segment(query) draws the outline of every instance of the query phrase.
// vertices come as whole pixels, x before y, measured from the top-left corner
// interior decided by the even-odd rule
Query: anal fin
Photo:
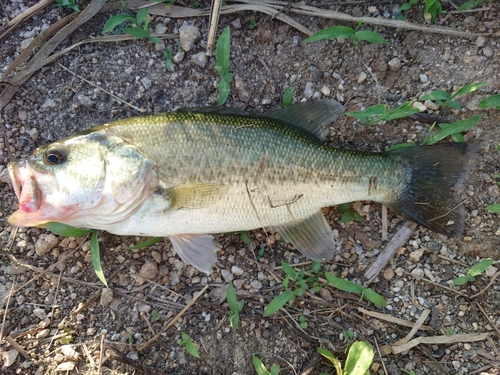
[[[168,236],[175,250],[181,259],[187,264],[193,266],[199,270],[208,274],[212,272],[212,266],[216,263],[217,259],[216,253],[220,248],[218,244],[214,241],[214,236],[207,234],[179,234]]]
[[[323,213],[319,210],[313,215],[306,219],[299,222],[286,225],[276,226],[271,227],[271,229],[277,231],[284,240],[291,243],[304,255],[312,260],[321,261],[326,261],[331,259],[335,251],[335,244],[332,230],[324,217]]]

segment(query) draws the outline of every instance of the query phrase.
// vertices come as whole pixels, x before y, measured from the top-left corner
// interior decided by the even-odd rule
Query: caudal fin
[[[391,155],[401,158],[402,161],[411,172],[410,177],[405,189],[401,192],[394,202],[387,202],[386,205],[393,210],[406,216],[435,232],[450,236],[457,236],[462,234],[464,230],[464,210],[459,194],[463,187],[463,183],[475,164],[478,151],[477,145],[462,143],[450,143],[427,146],[419,146],[404,148],[392,151]]]

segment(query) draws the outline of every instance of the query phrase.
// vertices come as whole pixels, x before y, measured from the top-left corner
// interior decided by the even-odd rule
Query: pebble
[[[426,74],[420,74],[419,76],[420,80],[422,83],[426,83],[428,82],[428,78]]]
[[[201,35],[199,30],[196,26],[185,24],[179,29],[179,34],[180,44],[184,51],[190,51],[193,47],[196,41],[200,39]]]
[[[388,67],[391,71],[395,72],[400,70],[402,65],[401,60],[397,58],[392,58],[388,63]]]
[[[20,51],[24,51],[31,43],[34,39],[33,37],[31,38],[25,39],[21,41],[20,46]]]
[[[75,350],[73,346],[69,345],[64,345],[60,347],[60,349],[61,353],[68,359],[74,360],[78,360],[79,358],[79,353]]]
[[[486,39],[482,36],[478,36],[478,37],[475,42],[475,45],[478,47],[484,47],[486,42]]]
[[[148,90],[152,87],[152,81],[148,77],[144,77],[140,80],[145,89]]]
[[[439,106],[433,102],[429,100],[425,100],[424,102],[424,106],[431,110],[433,110],[435,111],[439,109]]]
[[[229,271],[224,269],[220,271],[223,278],[226,282],[231,282],[234,278],[233,274]]]
[[[358,76],[357,81],[357,83],[361,83],[365,81],[367,77],[366,73],[362,71]]]
[[[427,107],[422,103],[417,101],[413,103],[412,106],[416,108],[421,112],[423,112],[427,110]]]
[[[260,290],[262,288],[262,284],[261,282],[257,280],[253,280],[250,285],[251,285],[251,287],[255,290]]]
[[[157,262],[147,261],[141,268],[139,272],[140,276],[146,279],[151,279],[155,278],[158,274],[158,267],[156,263]]]
[[[231,22],[231,25],[236,29],[241,29],[241,27],[242,27],[240,18],[239,18],[235,19],[235,20]]]
[[[167,28],[164,24],[160,23],[156,24],[156,25],[154,29],[154,32],[160,34],[165,34],[167,30]]]
[[[373,6],[369,6],[368,8],[368,12],[371,14],[374,14],[378,12],[378,11],[377,7]]]
[[[498,268],[493,266],[489,266],[485,271],[485,275],[488,277],[493,277],[496,273],[498,270]]]
[[[27,112],[23,110],[19,110],[18,112],[18,116],[19,120],[23,121],[27,120]]]
[[[155,261],[155,262],[160,264],[162,262],[162,258],[161,254],[157,251],[153,251],[152,250],[151,255]]]
[[[55,235],[50,233],[51,234],[41,234],[38,238],[35,244],[35,250],[38,255],[43,255],[47,253],[53,249],[58,243],[58,239]]]
[[[72,362],[65,362],[61,363],[57,366],[56,371],[67,371],[67,372],[71,371],[75,368],[75,364]]]
[[[110,288],[103,288],[101,294],[100,300],[100,304],[103,306],[107,306],[112,302],[113,298],[113,290]]]
[[[185,52],[181,51],[183,52],[178,52],[174,55],[173,60],[174,63],[178,64],[183,61],[183,60],[185,56]]]
[[[393,272],[392,268],[386,268],[384,271],[383,275],[384,279],[388,280],[388,281],[392,279],[394,276],[394,270]]]
[[[308,99],[309,99],[313,96],[314,92],[314,88],[313,83],[309,81],[309,82],[306,83],[304,91],[304,97]]]
[[[196,54],[195,53],[192,57],[192,60],[194,63],[202,68],[205,68],[206,64],[207,64],[208,58],[205,52],[200,52]]]
[[[322,95],[329,96],[331,92],[331,89],[327,86],[323,86],[320,91],[322,91],[320,92],[324,94]]]
[[[47,316],[47,315],[44,309],[40,308],[35,308],[33,311],[33,313],[35,316],[41,320],[44,320]]]
[[[15,361],[19,353],[16,349],[12,349],[8,351],[0,351],[0,359],[1,357],[3,363],[3,367],[1,368],[6,368],[12,365]]]
[[[245,271],[241,268],[236,266],[232,266],[231,271],[233,274],[239,276],[243,274],[244,272]]]
[[[84,106],[89,107],[93,105],[93,102],[90,97],[87,96],[82,94],[78,94],[76,98],[77,102],[81,105]]]
[[[414,250],[409,254],[409,258],[414,262],[416,263],[419,262],[424,252],[423,250]]]
[[[36,337],[37,339],[41,339],[49,336],[50,332],[50,329],[44,329],[40,331],[36,334],[35,338]]]
[[[412,274],[419,277],[423,277],[424,276],[424,272],[422,268],[416,268],[412,270],[411,273]]]
[[[319,292],[320,295],[322,299],[328,302],[329,302],[333,301],[333,297],[331,293],[328,289],[322,288],[321,288]]]
[[[493,50],[489,47],[484,47],[482,51],[482,54],[486,57],[492,57],[493,55]]]
[[[57,103],[52,99],[49,98],[48,97],[42,105],[42,109],[45,111],[49,111],[58,107]]]

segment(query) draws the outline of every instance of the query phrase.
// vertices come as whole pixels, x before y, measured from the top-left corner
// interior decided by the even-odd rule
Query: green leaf
[[[137,13],[135,18],[136,22],[135,23],[138,27],[142,27],[142,25],[144,21],[148,16],[149,8],[143,8]]]
[[[161,317],[158,311],[159,310],[154,309],[151,311],[151,315],[154,322],[155,320],[155,322],[161,319]]]
[[[484,2],[484,0],[472,0],[466,2],[459,7],[458,10],[467,10],[471,9]]]
[[[453,280],[454,285],[458,285],[457,286],[466,284],[466,283],[471,280],[467,277],[465,276],[461,276],[454,279]]]
[[[289,265],[285,262],[283,260],[281,264],[282,268],[282,269],[287,275],[296,280],[298,279],[299,273],[296,271]]]
[[[287,290],[282,293],[273,299],[265,309],[264,312],[264,317],[266,317],[273,314],[283,307],[286,303],[294,298],[293,292],[289,290]]]
[[[124,14],[120,14],[109,18],[104,25],[102,33],[107,33],[111,31],[117,26],[128,20],[128,21],[132,21],[136,20],[132,17],[128,15]]]
[[[459,133],[468,130],[479,122],[482,116],[475,116],[470,118],[452,123],[453,124],[439,124],[443,128],[433,135],[427,138],[423,143],[425,145],[430,145],[435,143],[455,133]]]
[[[497,204],[493,204],[486,207],[487,210],[491,212],[498,213],[500,213],[500,203],[495,203]]]
[[[421,97],[420,96],[420,100],[429,100],[433,101],[440,100],[447,100],[451,99],[451,95],[447,92],[442,90],[437,90],[426,94]]]
[[[293,102],[293,88],[292,86],[288,86],[284,93],[282,105],[283,108],[290,106]]]
[[[122,31],[127,34],[131,35],[135,38],[140,39],[146,39],[150,38],[150,34],[148,30],[145,30],[141,28],[131,27],[126,27],[128,28],[123,28]]]
[[[140,243],[129,248],[131,250],[141,249],[155,244],[161,241],[164,237],[154,237],[146,241],[140,242]]]
[[[100,257],[100,252],[98,240],[98,230],[93,230],[91,236],[90,245],[91,253],[91,257],[94,270],[100,281],[108,288],[108,285],[101,266]]]
[[[478,104],[478,108],[480,108],[484,109],[494,107],[499,107],[496,109],[500,109],[500,94],[495,94],[483,100]]]
[[[349,350],[347,358],[344,366],[345,370],[345,375],[364,375],[369,369],[373,361],[374,353],[372,345],[370,343],[362,341],[357,342],[353,343]]]
[[[380,295],[371,289],[367,287],[364,291],[364,297],[374,304],[378,306],[384,307],[388,305],[385,299]]]
[[[371,43],[380,44],[388,44],[387,40],[382,37],[382,36],[375,32],[367,30],[361,30],[355,32],[354,36],[356,39],[366,41]]]
[[[454,100],[448,100],[443,104],[443,108],[447,107],[448,106],[454,109],[458,109],[457,110],[461,109],[461,104],[458,102]]]
[[[221,106],[226,101],[230,91],[230,87],[229,83],[222,79],[219,83],[218,86],[219,91],[218,100],[218,105]]]
[[[487,259],[479,262],[475,264],[471,267],[467,273],[467,275],[473,276],[473,277],[478,275],[480,274],[493,264],[493,259]]]
[[[462,87],[453,94],[452,97],[453,98],[459,95],[464,95],[472,92],[477,90],[478,89],[483,87],[489,83],[486,82],[476,82],[478,83],[473,83]]]
[[[342,222],[347,224],[353,220],[353,216],[352,212],[344,212],[341,219]]]
[[[39,228],[43,228],[48,230],[58,235],[69,237],[78,237],[92,232],[92,230],[87,230],[81,229],[61,223],[55,222],[50,222],[38,225]]]
[[[250,239],[248,231],[241,231],[240,233],[239,231],[240,237],[243,243],[248,245],[251,242]]]
[[[338,375],[340,375],[344,373],[342,369],[341,363],[329,350],[318,347],[317,350],[318,353],[330,361],[333,365],[336,370],[337,374]]]
[[[353,293],[362,293],[365,289],[364,287],[348,280],[347,280],[334,276],[325,270],[325,276],[329,283],[336,288],[343,291]]]
[[[238,301],[232,282],[228,286],[227,294],[226,298],[227,298],[228,305],[232,313],[229,318],[229,322],[232,329],[237,329],[239,321],[239,313],[242,309],[244,304],[244,300]]]
[[[186,333],[182,332],[182,340],[180,344],[178,345],[185,346],[187,352],[196,358],[200,358],[198,351],[196,347],[189,336]]]
[[[341,203],[343,204],[339,204],[338,207],[341,211],[345,212],[349,212],[350,211],[352,207],[352,203]]]
[[[279,375],[280,369],[281,368],[277,365],[271,365],[271,367],[270,374],[273,375]]]
[[[355,31],[351,28],[343,26],[332,26],[334,27],[327,28],[319,31],[310,36],[304,40],[305,43],[319,41],[319,40],[328,39],[340,38],[340,39],[344,38],[348,38],[354,35]]]
[[[254,355],[252,355],[252,361],[255,369],[258,375],[274,375],[270,373],[259,358]]]
[[[221,76],[223,79],[228,73],[229,62],[230,52],[230,29],[228,25],[220,35],[216,47],[216,63]]]

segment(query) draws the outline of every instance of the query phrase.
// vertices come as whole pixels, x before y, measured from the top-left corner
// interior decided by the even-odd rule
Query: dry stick
[[[399,340],[392,345],[393,346],[400,346],[405,344],[412,339],[412,338],[415,334],[420,328],[421,327],[431,311],[430,309],[425,309],[422,313],[419,318],[415,323],[413,327],[409,333],[403,339]]]
[[[6,341],[23,356],[25,359],[32,360],[31,356],[19,345],[15,339],[10,336],[6,336],[8,337],[5,337],[5,341]]]
[[[407,275],[418,280],[424,281],[438,287],[442,288],[451,292],[459,295],[465,298],[469,298],[469,296],[467,294],[457,291],[453,289],[440,284],[434,282],[425,278],[412,274],[413,273],[403,272]]]
[[[129,106],[142,113],[146,112],[148,110],[137,107],[132,104],[127,102],[115,95],[100,86],[98,86],[72,71],[63,65],[62,64],[58,64],[60,67],[69,72],[91,86],[95,87],[111,96],[117,100]]]
[[[196,295],[174,318],[167,324],[165,328],[161,330],[158,334],[148,341],[141,346],[138,350],[138,351],[142,351],[144,350],[152,344],[159,338],[161,334],[165,332],[182,317],[187,310],[199,299],[209,286],[210,285],[205,285],[205,287],[199,292]]]
[[[222,0],[213,0],[211,6],[210,16],[209,23],[209,31],[207,45],[207,49],[211,55],[211,52],[215,43],[215,39],[219,20],[220,11]]]
[[[500,331],[497,326],[489,317],[485,312],[484,310],[478,301],[476,301],[476,304],[477,306],[481,311],[484,316],[485,317],[496,332],[499,338],[500,338]]]
[[[104,343],[105,335],[103,334],[101,335],[100,348],[99,362],[98,371],[98,375],[102,375],[102,368],[104,349]]]
[[[6,318],[10,302],[11,296],[13,295],[13,291],[15,284],[15,277],[12,283],[11,288],[7,297],[6,308],[5,306],[4,314],[2,322],[2,325],[0,329],[0,344],[2,341],[3,334]]]
[[[410,341],[407,343],[398,347],[391,346],[390,348],[394,354],[398,354],[408,350],[418,345],[423,344],[447,344],[463,342],[475,342],[484,340],[492,334],[487,332],[485,333],[459,334],[457,334],[450,336],[443,335],[439,336],[425,337],[419,337]]]
[[[381,363],[384,370],[385,375],[388,375],[387,369],[386,369],[384,361],[382,357],[382,355],[379,347],[378,342],[375,336],[374,337],[374,338],[378,354],[380,358]]]
[[[8,28],[1,36],[0,34],[0,41],[9,33],[20,23],[26,19],[31,17],[38,12],[50,4],[54,0],[42,0],[33,6],[27,9],[23,12],[14,18],[7,24]]]
[[[367,269],[364,274],[365,278],[370,282],[380,273],[383,267],[392,259],[395,254],[406,242],[409,238],[411,234],[417,226],[416,222],[411,221],[407,221],[398,231],[387,245],[383,251],[379,254],[377,258]]]
[[[358,311],[369,316],[392,323],[408,327],[414,327],[416,323],[398,318],[394,317],[390,315],[377,312],[364,309],[365,308],[357,307]],[[421,330],[434,331],[431,327],[422,325],[418,328]]]
[[[500,276],[500,271],[498,271],[491,279],[487,286],[484,289],[477,293],[471,296],[470,298],[473,299],[478,296],[482,294],[488,289],[491,287],[491,286],[495,281],[498,276]]]

